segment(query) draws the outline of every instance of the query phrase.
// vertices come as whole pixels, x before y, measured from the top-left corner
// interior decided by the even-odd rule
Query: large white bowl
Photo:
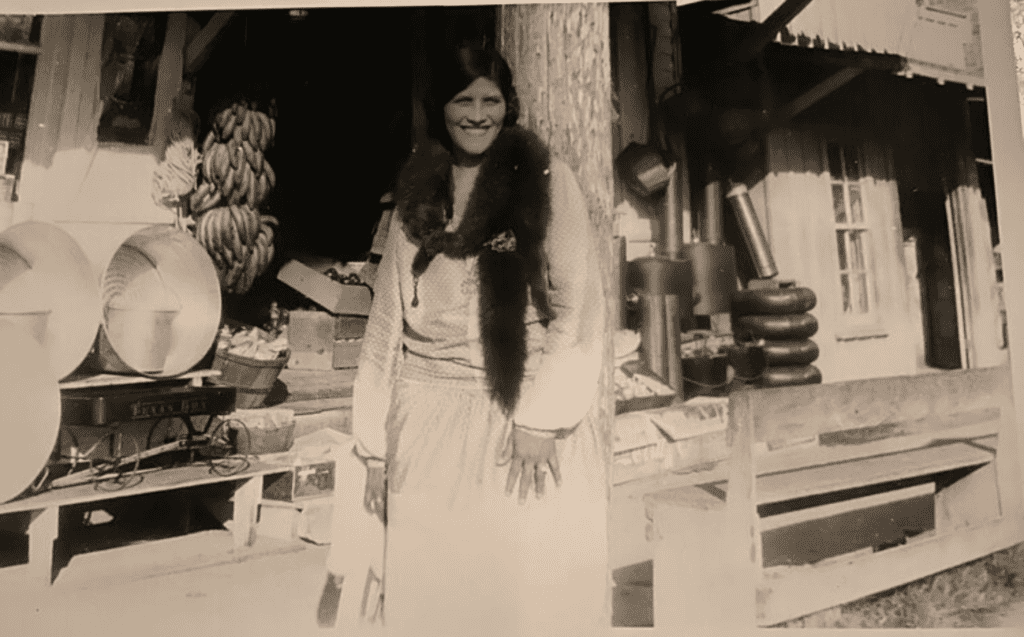
[[[0,313],[48,312],[42,341],[45,355],[57,378],[63,378],[75,370],[87,356],[94,343],[101,320],[101,303],[99,289],[89,261],[77,242],[63,230],[52,224],[30,221],[14,225],[0,233]]]
[[[0,395],[0,503],[9,501],[29,487],[44,469],[58,439],[61,414],[61,407],[58,380],[49,362],[46,351],[24,327],[0,319]]]

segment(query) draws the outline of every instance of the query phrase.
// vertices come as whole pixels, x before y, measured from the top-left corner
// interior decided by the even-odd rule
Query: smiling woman
[[[487,77],[479,77],[449,101],[444,110],[447,129],[454,143],[454,147],[460,163],[471,162],[482,155],[485,150],[493,143],[504,122],[507,109],[500,87]]]
[[[519,107],[508,64],[495,50],[464,47],[436,67],[426,109],[429,138],[418,143],[399,176],[396,191],[397,210],[380,267],[353,395],[353,432],[367,467],[366,492],[360,503],[385,522],[384,619],[389,635],[420,635],[426,625],[439,634],[521,637],[543,635],[595,635],[608,625],[606,483],[601,437],[587,413],[596,399],[604,330],[604,297],[586,203],[573,173],[531,132],[518,125]],[[337,520],[335,547],[327,563],[331,573],[362,587],[359,552],[341,538],[352,538],[360,523],[354,510]]]

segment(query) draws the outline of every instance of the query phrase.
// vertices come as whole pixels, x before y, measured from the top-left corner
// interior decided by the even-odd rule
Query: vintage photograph
[[[1024,194],[1024,0],[674,0],[670,2],[462,4],[195,1],[171,8],[146,0],[52,6],[20,0],[0,21],[0,615],[18,634],[503,636],[514,637],[783,629],[1008,629],[1024,627],[1024,361],[1020,202]]]

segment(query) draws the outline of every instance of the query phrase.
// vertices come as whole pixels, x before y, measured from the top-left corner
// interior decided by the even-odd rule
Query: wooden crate
[[[296,260],[285,263],[278,274],[278,279],[334,314],[368,316],[372,299],[370,288],[363,285],[349,285],[340,283]]]
[[[357,364],[362,342],[362,335],[365,331],[366,318],[357,316],[340,316],[318,311],[295,310],[290,312],[288,334],[291,357],[288,362],[288,367],[292,369],[302,369],[323,370],[355,368]]]

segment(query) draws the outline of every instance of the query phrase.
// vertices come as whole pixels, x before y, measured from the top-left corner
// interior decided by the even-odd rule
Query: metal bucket
[[[44,310],[12,311],[0,311],[0,319],[17,325],[24,329],[39,343],[45,346],[46,332],[48,321],[52,310],[46,309]]]
[[[61,414],[60,394],[57,377],[50,363],[47,350],[35,340],[27,330],[8,321],[0,320],[0,385],[0,435],[4,441],[0,446],[0,503],[7,502],[27,489],[44,469],[57,441]]]
[[[0,314],[29,326],[29,331],[34,331],[57,378],[63,378],[75,370],[87,356],[94,342],[101,319],[101,302],[98,287],[89,261],[77,242],[63,230],[51,224],[30,221],[13,225],[0,233]]]
[[[693,291],[694,297],[693,314],[703,316],[731,312],[731,299],[737,288],[735,251],[733,247],[725,244],[697,243],[690,243],[681,245],[681,258],[691,261],[693,274]]]
[[[155,225],[142,229],[128,237],[115,252],[104,271],[101,281],[103,309],[102,329],[98,338],[94,364],[100,371],[167,377],[181,374],[191,369],[206,356],[214,342],[221,318],[221,295],[216,270],[205,250],[191,236],[172,227]]]

